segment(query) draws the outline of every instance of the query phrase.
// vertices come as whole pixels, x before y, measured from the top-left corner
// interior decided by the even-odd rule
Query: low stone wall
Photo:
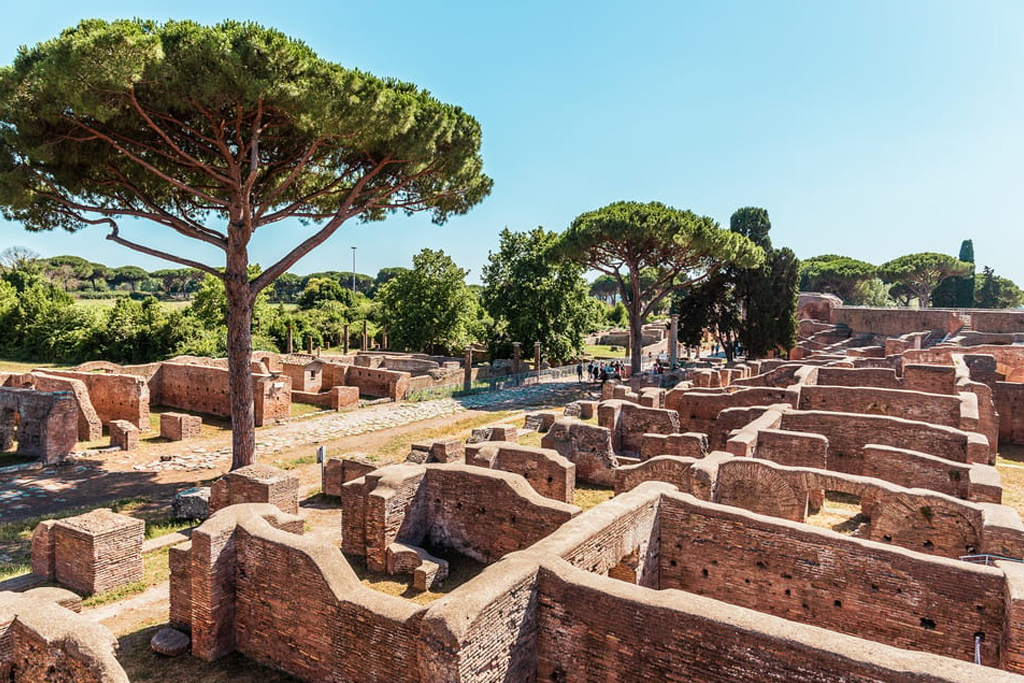
[[[672,434],[681,432],[678,412],[672,410],[644,407],[632,402],[613,399],[600,402],[598,406],[598,425],[611,431],[614,451],[634,455],[640,454],[643,435],[648,433],[663,434]]]
[[[401,400],[407,395],[410,389],[411,375],[406,372],[325,361],[323,367],[323,386],[327,387],[338,386],[346,386],[357,387],[361,396],[366,397],[389,398],[393,400]]]
[[[764,406],[782,403],[788,403],[795,408],[799,395],[783,388],[765,387],[752,387],[729,392],[713,393],[706,391],[692,391],[684,389],[672,389],[666,396],[666,409],[678,411],[681,430],[710,434],[715,431],[715,424],[721,411],[732,407]]]
[[[167,362],[160,364],[159,370],[150,381],[160,387],[153,393],[159,396],[160,406],[219,416],[230,416],[230,388],[227,369],[218,365]],[[256,427],[287,420],[290,416],[291,392],[291,379],[284,375],[271,375],[254,373],[253,382]]]
[[[798,409],[803,410],[812,410],[881,415],[925,422],[968,430],[972,430],[977,427],[977,405],[972,416],[964,407],[960,397],[912,391],[876,388],[868,386],[854,387],[804,386],[800,388]]]
[[[1007,311],[975,310],[970,312],[972,329],[977,332],[1000,333],[1024,333],[1024,312],[1018,311]]]
[[[46,392],[69,392],[73,394],[75,399],[78,423],[78,441],[98,441],[102,436],[103,425],[92,404],[87,387],[82,380],[50,375],[40,371],[34,371],[17,377],[11,386],[24,386],[28,385],[39,391]]]

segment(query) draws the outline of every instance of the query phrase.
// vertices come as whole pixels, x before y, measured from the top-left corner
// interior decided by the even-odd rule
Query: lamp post
[[[356,251],[357,247],[352,245],[352,263],[353,261],[352,270],[352,290],[354,296],[356,293]]]

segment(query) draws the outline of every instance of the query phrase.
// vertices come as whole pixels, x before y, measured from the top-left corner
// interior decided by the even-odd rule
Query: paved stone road
[[[261,459],[303,445],[315,445],[332,440],[392,428],[475,409],[515,410],[530,405],[567,402],[579,398],[582,391],[593,390],[594,385],[581,384],[573,381],[553,381],[457,398],[448,398],[408,403],[387,403],[341,414],[331,413],[298,420],[257,434],[257,457]],[[133,466],[136,471],[196,470],[217,468],[230,456],[230,446],[211,451],[200,448]]]

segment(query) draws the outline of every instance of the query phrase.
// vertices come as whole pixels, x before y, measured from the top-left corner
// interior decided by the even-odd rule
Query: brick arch
[[[917,497],[911,498],[895,495],[872,502],[870,539],[886,542],[917,551],[947,557],[955,557],[976,552],[983,552],[983,517],[982,510],[963,505],[955,505],[937,497]]]
[[[804,521],[806,509],[806,494],[795,482],[791,482],[769,463],[747,458],[739,458],[720,464],[717,485],[715,489],[714,502],[743,508],[751,511],[794,521]]]

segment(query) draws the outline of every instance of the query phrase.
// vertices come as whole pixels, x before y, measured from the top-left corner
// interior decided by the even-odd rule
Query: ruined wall
[[[217,513],[192,533],[189,562],[176,564],[180,573],[172,576],[172,587],[186,581],[190,587],[191,607],[189,613],[193,638],[193,654],[209,661],[235,650],[306,680],[350,680],[371,683],[420,681],[416,659],[418,618],[425,608],[363,587],[337,548],[276,529],[261,516],[274,514],[270,506],[242,505]]]
[[[1017,333],[1024,332],[1024,313],[1017,311],[974,310],[970,312],[971,318],[971,325],[974,331],[994,333]]]
[[[615,450],[623,453],[638,454],[641,450],[643,435],[647,433],[664,434],[680,433],[679,416],[676,411],[641,406],[635,403],[619,400],[601,401],[598,407],[598,425],[611,431]]]
[[[871,334],[896,337],[912,332],[938,330],[948,334],[957,331],[963,326],[963,322],[955,311],[944,309],[915,309],[839,307],[832,309],[831,321],[833,325],[847,325],[854,334]]]
[[[999,412],[999,438],[1001,443],[1018,444],[1024,444],[1024,384],[1004,382],[996,382],[993,393],[993,397]]]
[[[78,405],[71,392],[41,392],[30,389],[0,387],[0,452],[8,450],[17,442],[17,454],[38,458],[45,464],[55,464],[63,461],[75,447],[78,433]]]
[[[1005,581],[1001,570],[923,555],[727,507],[704,503],[680,494],[664,495],[661,506],[661,587],[680,589],[797,621],[912,650],[930,652],[966,661],[974,660],[974,633],[985,633],[981,654],[985,665],[998,666],[1003,625]]]
[[[160,405],[181,410],[220,416],[230,416],[230,388],[227,369],[214,365],[204,365],[167,362],[163,364],[151,381],[159,386]],[[256,427],[287,419],[290,411],[290,378],[284,375],[274,376],[254,374],[253,381],[255,399]]]
[[[81,380],[51,375],[38,371],[13,377],[14,382],[10,386],[24,386],[28,385],[39,391],[46,392],[69,392],[73,394],[76,405],[78,424],[78,440],[83,441],[95,441],[101,439],[103,425],[92,404],[87,387]]]
[[[666,408],[678,411],[681,430],[711,434],[716,430],[715,424],[721,411],[732,407],[764,406],[782,403],[787,403],[796,407],[796,395],[782,388],[764,387],[752,387],[733,392],[716,394],[676,389],[669,391],[666,397]]]
[[[554,451],[549,449],[531,447],[505,442],[487,442],[475,448],[472,454],[467,453],[467,464],[505,471],[521,475],[542,496],[566,503],[573,503],[575,487],[575,465]]]
[[[129,374],[113,374],[47,369],[45,374],[81,380],[87,388],[90,400],[100,421],[105,424],[118,419],[130,422],[143,431],[149,429],[150,390],[145,380],[137,376]]]
[[[961,421],[961,397],[891,389],[882,389],[868,386],[854,387],[803,386],[800,392],[799,409],[868,414],[889,416],[958,428],[963,428]]]
[[[579,512],[579,508],[542,497],[521,478],[510,473],[458,464],[404,465],[381,469],[342,486],[343,550],[366,556],[371,570],[384,571],[387,548],[394,542],[450,549],[484,563],[493,562],[510,552],[528,547]]]
[[[892,389],[900,389],[902,386],[895,369],[887,368],[857,368],[835,367],[823,367],[818,369],[817,374],[816,384],[820,386],[841,386],[854,387],[867,386]]]
[[[847,413],[815,411],[791,411],[782,415],[781,428],[785,430],[816,433],[825,436],[829,443],[828,457],[830,470],[855,474],[864,474],[863,446],[870,443],[920,451],[956,462],[988,462],[988,445],[983,436],[947,427],[890,417]]]
[[[19,593],[0,592],[0,678],[11,683],[128,683],[128,678],[115,656],[117,641],[107,628],[42,597]]]
[[[361,397],[368,397],[389,398],[395,400],[402,400],[410,389],[410,374],[406,372],[338,363],[328,361],[323,364],[323,386],[328,387],[339,385],[358,387]]]

